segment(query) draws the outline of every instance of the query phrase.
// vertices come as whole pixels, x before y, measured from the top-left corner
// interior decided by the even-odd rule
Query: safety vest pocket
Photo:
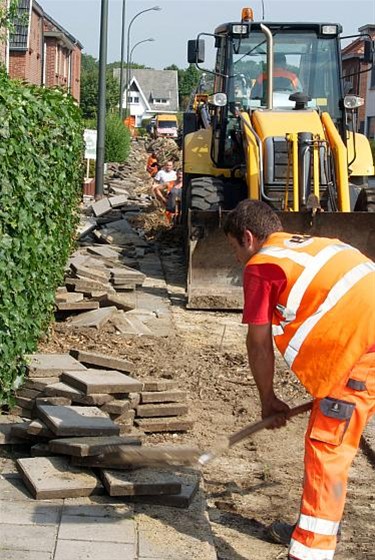
[[[311,439],[319,441],[336,446],[340,444],[348,426],[356,404],[328,397],[327,398],[321,399],[312,427],[310,434]]]

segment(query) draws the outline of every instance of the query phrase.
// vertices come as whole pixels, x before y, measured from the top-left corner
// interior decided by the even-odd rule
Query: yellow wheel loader
[[[202,96],[184,116],[184,175],[183,220],[188,242],[188,274],[187,287],[189,308],[211,309],[242,308],[241,270],[234,260],[222,230],[225,213],[245,198],[262,200],[278,211],[286,231],[308,235],[319,235],[338,238],[353,245],[374,259],[375,253],[375,188],[369,186],[369,177],[374,176],[374,165],[369,142],[365,136],[356,132],[357,109],[363,101],[358,97],[345,94],[342,72],[340,38],[341,25],[326,23],[275,23],[253,22],[251,9],[243,9],[241,21],[219,25],[212,36],[216,50],[213,90]],[[204,33],[188,43],[188,61],[198,66],[204,62]],[[364,62],[372,64],[374,56],[373,41],[364,38]]]

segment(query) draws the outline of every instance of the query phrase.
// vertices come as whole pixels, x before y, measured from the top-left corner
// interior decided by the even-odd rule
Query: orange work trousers
[[[328,397],[314,401],[305,440],[304,481],[300,516],[293,534],[289,549],[289,558],[300,560],[332,560],[335,553],[337,534],[344,509],[349,469],[359,446],[361,436],[366,424],[375,412],[375,353],[371,352],[362,356],[350,373],[349,378],[340,386],[334,389]]]

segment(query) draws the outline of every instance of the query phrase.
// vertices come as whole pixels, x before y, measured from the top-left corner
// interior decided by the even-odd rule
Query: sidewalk
[[[86,560],[194,560],[217,560],[202,490],[198,493],[189,509],[185,510],[161,506],[129,505],[108,496],[47,501],[35,501],[28,493],[16,470],[14,461],[10,459],[0,459],[0,556],[2,560]]]

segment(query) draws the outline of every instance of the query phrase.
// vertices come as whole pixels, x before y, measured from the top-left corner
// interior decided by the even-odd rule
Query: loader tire
[[[371,187],[372,188],[368,188],[362,189],[358,197],[355,208],[355,211],[359,211],[370,212],[375,213],[375,188]]]
[[[203,177],[199,178],[191,179],[191,189],[190,208],[193,210],[201,210],[205,211],[210,210],[217,210],[221,207],[223,207],[224,199],[224,187],[223,183],[220,179],[212,177]]]

